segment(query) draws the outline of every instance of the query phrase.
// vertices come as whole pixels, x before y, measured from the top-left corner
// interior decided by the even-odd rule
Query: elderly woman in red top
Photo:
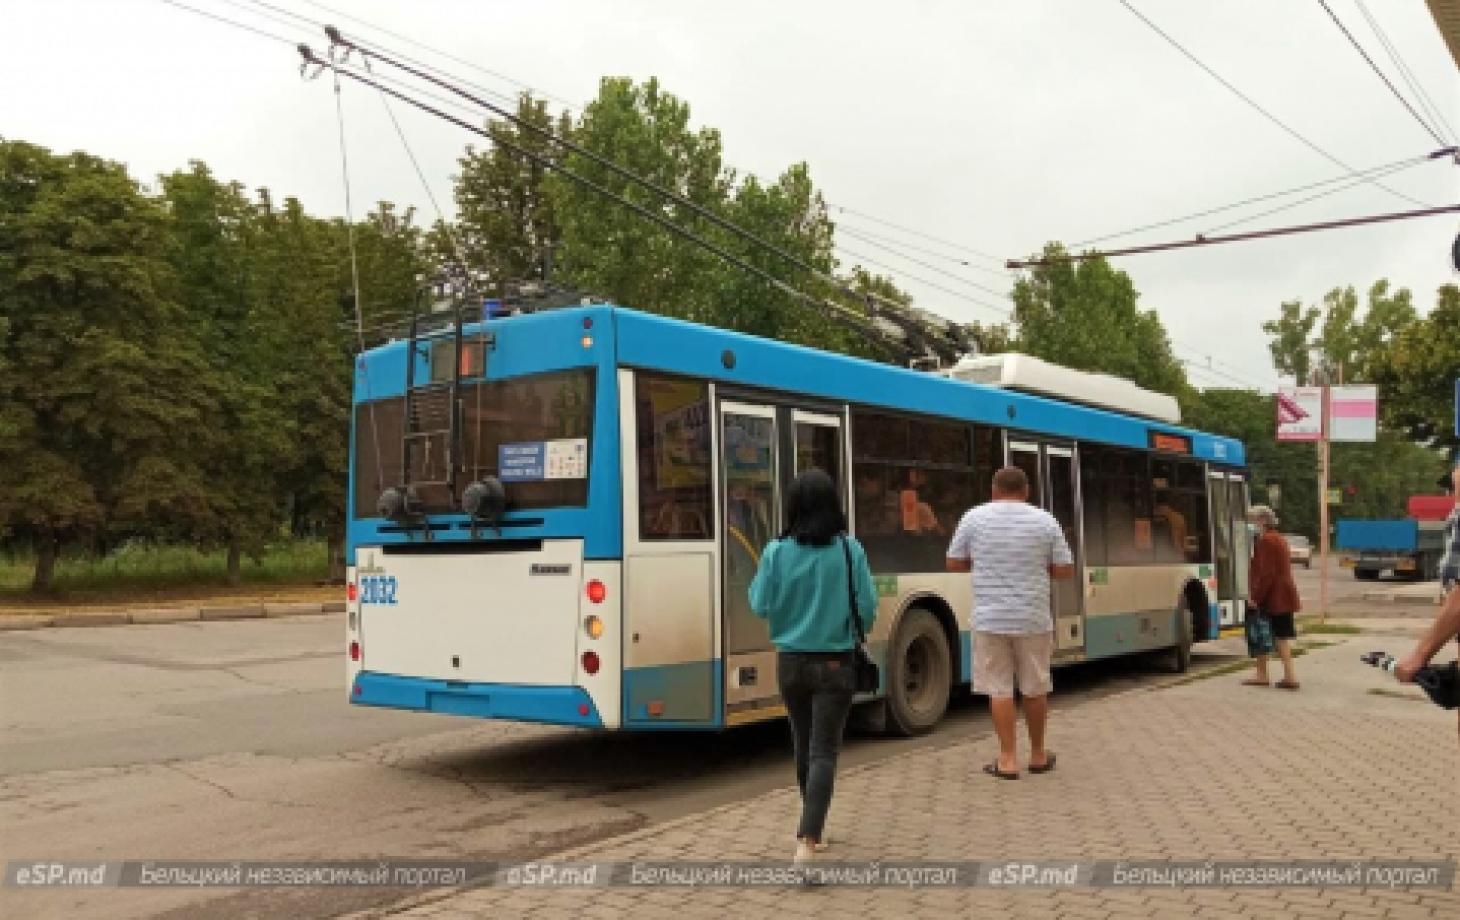
[[[1296,691],[1299,685],[1295,674],[1291,643],[1296,638],[1295,615],[1302,607],[1292,574],[1288,544],[1277,530],[1278,520],[1271,508],[1264,505],[1255,505],[1248,511],[1248,519],[1261,528],[1252,557],[1249,580],[1249,614],[1265,617],[1270,624],[1273,638],[1283,665],[1284,677],[1275,686]],[[1256,671],[1253,677],[1242,682],[1247,685],[1269,686],[1268,654],[1255,654]]]

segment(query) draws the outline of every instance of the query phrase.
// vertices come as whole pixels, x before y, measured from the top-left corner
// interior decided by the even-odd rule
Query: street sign
[[[1341,504],[1342,498],[1342,490],[1337,488],[1329,488],[1327,494],[1328,504],[1333,505]]]
[[[1323,435],[1323,390],[1319,387],[1282,387],[1275,396],[1277,424],[1276,437],[1278,441],[1320,441]]]
[[[1372,385],[1347,385],[1331,387],[1329,399],[1329,439],[1336,442],[1375,442],[1377,435],[1377,387]]]

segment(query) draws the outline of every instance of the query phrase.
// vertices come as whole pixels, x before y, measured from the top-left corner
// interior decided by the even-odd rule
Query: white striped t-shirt
[[[947,552],[949,559],[971,560],[974,597],[974,631],[1010,635],[1037,634],[1052,631],[1049,565],[1073,563],[1072,555],[1059,523],[1050,513],[1024,502],[998,500],[975,507],[962,517]]]

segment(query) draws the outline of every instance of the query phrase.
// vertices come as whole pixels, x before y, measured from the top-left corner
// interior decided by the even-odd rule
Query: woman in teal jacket
[[[856,591],[856,605],[865,631],[870,631],[875,620],[877,597],[865,553],[858,541],[845,535],[846,521],[834,483],[825,472],[812,468],[796,477],[787,495],[785,533],[766,547],[749,590],[750,606],[757,616],[768,620],[771,638],[778,651],[778,682],[793,731],[796,777],[803,801],[794,862],[805,865],[820,846],[833,789],[837,758],[855,687],[853,657],[857,641],[851,620],[851,589]]]

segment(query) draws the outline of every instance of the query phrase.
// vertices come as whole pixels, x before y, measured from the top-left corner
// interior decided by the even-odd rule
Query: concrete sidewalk
[[[1161,860],[1454,859],[1460,856],[1455,796],[1460,780],[1455,713],[1441,710],[1356,659],[1376,641],[1356,636],[1299,658],[1302,691],[1241,687],[1239,673],[1123,693],[1055,717],[1050,738],[1061,759],[1055,773],[1000,782],[978,772],[994,751],[991,739],[959,741],[894,757],[840,774],[829,827],[834,846],[826,858],[840,860],[1157,859]],[[387,914],[416,918],[464,916],[685,918],[752,914],[806,916],[968,916],[1001,910],[1020,917],[1109,918],[1144,917],[1460,917],[1460,892],[1351,889],[909,890],[812,888],[479,889],[431,895]],[[798,799],[791,786],[776,792],[554,856],[562,860],[789,860]]]

